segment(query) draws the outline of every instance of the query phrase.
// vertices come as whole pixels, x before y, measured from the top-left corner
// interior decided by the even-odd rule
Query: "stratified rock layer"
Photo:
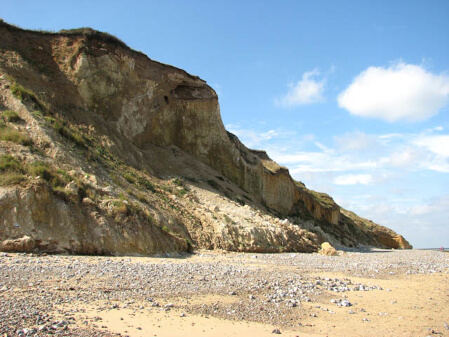
[[[187,250],[187,244],[185,240],[178,239],[163,231],[141,218],[128,219],[122,222],[118,222],[107,216],[101,216],[94,205],[90,205],[85,202],[80,204],[68,203],[55,196],[44,184],[33,188],[24,189],[2,189],[0,196],[0,217],[5,225],[0,233],[2,237],[17,238],[0,241],[0,250],[32,252],[36,249],[43,252],[61,253],[68,252],[77,254],[116,255],[132,254],[140,255],[165,251],[178,251]]]
[[[32,120],[30,104],[22,104],[7,90],[13,81],[36,94],[36,98],[48,113],[78,125],[82,125],[101,139],[109,151],[132,167],[145,170],[159,177],[178,175],[187,177],[183,164],[197,160],[217,172],[206,175],[188,172],[197,179],[211,181],[210,174],[219,177],[217,192],[244,195],[256,206],[272,214],[297,220],[296,225],[309,219],[308,229],[314,228],[318,236],[307,243],[301,242],[304,232],[282,230],[274,237],[285,236],[284,242],[293,241],[282,249],[310,251],[313,245],[316,249],[321,237],[329,237],[339,244],[354,246],[359,243],[392,248],[409,248],[408,243],[399,235],[383,227],[367,228],[361,221],[345,214],[329,196],[308,190],[303,184],[294,181],[287,170],[273,162],[264,152],[249,150],[236,137],[225,130],[221,119],[217,94],[204,81],[177,68],[153,61],[143,54],[133,51],[114,37],[88,29],[62,32],[54,34],[22,30],[0,22],[1,72],[5,75],[2,94],[4,108],[18,110],[30,124],[30,135],[36,144],[54,143],[54,137]],[[202,226],[209,229],[208,235],[197,235],[196,245],[235,250],[262,251],[279,239],[265,240],[268,245],[253,246],[251,235],[268,236],[271,230],[256,228],[243,235],[233,223],[228,223],[220,234],[210,229],[217,226]],[[78,252],[76,246],[93,244],[92,252],[120,254],[132,252],[132,248],[122,250],[105,234],[98,234],[94,228],[99,223],[93,219],[92,231],[73,227],[65,232],[68,241],[63,245],[67,250]],[[0,239],[18,239],[20,235],[31,235],[32,231],[39,231],[54,220],[36,220],[29,217],[30,229],[20,232],[2,231]],[[35,192],[22,192],[16,191],[2,197],[12,206],[30,200],[26,206],[32,208],[38,204]],[[159,244],[147,243],[152,247],[136,248],[136,254],[160,251],[183,250],[185,247],[176,242],[170,244],[158,239]],[[55,160],[74,165],[73,157],[55,144],[47,153]],[[151,241],[155,234],[149,229],[137,226],[133,230],[146,234],[141,237],[125,237],[119,240],[121,246],[127,241]],[[79,237],[78,230],[93,236],[83,243],[70,243],[70,237]],[[187,233],[195,233],[194,227],[183,226],[181,238],[192,239]],[[54,216],[54,210],[42,207],[43,218]],[[238,189],[228,187],[229,191],[222,188],[224,178]],[[115,232],[113,223],[105,222],[105,231]],[[4,221],[6,227],[14,225],[12,219]],[[24,193],[30,196],[24,199],[17,196]],[[73,213],[74,209],[67,209],[66,213]],[[56,216],[62,216],[59,209]]]

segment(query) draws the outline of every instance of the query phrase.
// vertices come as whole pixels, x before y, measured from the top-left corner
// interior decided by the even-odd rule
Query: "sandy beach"
[[[250,254],[203,251],[188,255],[149,257],[106,257],[17,254],[0,254],[0,335],[5,336],[41,336],[50,334],[64,336],[238,336],[250,335],[267,336],[279,334],[289,336],[449,336],[449,254],[436,251],[409,251],[369,250],[364,252],[348,251],[336,256],[291,253],[279,254]]]

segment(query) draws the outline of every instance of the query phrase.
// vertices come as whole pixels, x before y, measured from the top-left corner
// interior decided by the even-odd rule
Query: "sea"
[[[445,252],[449,252],[449,247],[441,247],[437,248],[417,248],[417,250],[428,250],[437,251],[441,251],[441,250]]]

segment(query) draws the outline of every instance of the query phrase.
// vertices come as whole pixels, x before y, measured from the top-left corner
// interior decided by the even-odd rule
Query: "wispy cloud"
[[[334,137],[334,143],[329,146],[318,142],[313,138],[302,138],[302,149],[294,146],[286,146],[280,147],[274,138],[261,144],[271,157],[281,164],[289,167],[291,174],[300,180],[305,175],[313,173],[317,180],[321,179],[317,173],[327,174],[327,182],[334,185],[373,184],[384,184],[389,182],[389,177],[395,176],[400,177],[411,172],[430,171],[444,173],[449,173],[449,134],[439,134],[440,126],[420,133],[400,134],[367,134],[359,131],[348,133]],[[258,137],[267,139],[267,135],[261,133]]]
[[[445,211],[449,216],[449,195],[445,195],[423,204],[416,205],[410,209],[410,213],[413,215],[423,215],[431,213],[435,213],[441,211]]]
[[[429,136],[425,135],[427,136],[423,136],[417,137],[414,141],[413,139],[413,144],[423,147],[427,149],[433,153],[439,156],[445,157],[449,157],[449,135],[439,135]]]
[[[294,83],[290,83],[288,92],[283,96],[275,99],[275,104],[282,107],[295,107],[295,106],[311,104],[320,102],[324,100],[325,79],[317,79],[320,77],[320,73],[317,69],[310,71],[306,72],[302,75],[302,79],[295,84]]]
[[[311,134],[302,135],[293,131],[277,129],[258,131],[233,125],[226,125],[229,130],[239,136],[243,143],[251,148],[257,148],[266,150],[270,157],[282,165],[286,165],[294,178],[305,182],[313,189],[329,192],[338,186],[370,186],[374,188],[404,188],[394,185],[400,180],[405,180],[417,174],[449,173],[449,134],[440,126],[424,130],[418,133],[402,133],[370,134],[359,131],[351,132],[336,136],[330,144],[320,142]]]
[[[273,159],[277,161],[283,165],[287,165],[290,169],[291,173],[300,177],[301,174],[311,172],[341,172],[359,170],[367,170],[376,169],[383,160],[381,158],[377,160],[365,160],[346,154],[338,153],[334,150],[322,151],[293,151],[290,149],[285,149],[282,151],[275,147],[269,147],[267,151]]]
[[[236,135],[247,147],[255,149],[256,148],[261,148],[265,149],[264,145],[268,144],[271,140],[276,139],[285,139],[286,137],[290,137],[296,134],[295,132],[291,131],[285,131],[278,129],[272,129],[265,131],[260,132],[255,130],[246,128],[242,128],[240,125],[228,124],[225,128],[230,132]]]
[[[427,133],[407,135],[400,144],[394,143],[391,150],[388,163],[391,167],[409,170],[427,170],[445,173],[449,173],[449,135],[430,135]]]
[[[394,168],[399,168],[404,169],[417,167],[415,164],[422,160],[423,156],[426,157],[426,152],[418,148],[407,146],[403,148],[398,148],[394,149],[390,154],[388,163]]]
[[[334,184],[339,185],[352,185],[356,184],[369,185],[373,184],[374,182],[373,176],[370,174],[346,174],[348,175],[343,175],[335,177],[333,181]]]
[[[267,129],[258,131],[234,125],[227,125],[228,129],[237,134],[244,144],[267,150],[268,155],[280,164],[288,167],[292,176],[296,179],[304,182],[309,188],[331,194],[340,205],[355,212],[360,215],[393,229],[402,234],[412,243],[421,241],[423,245],[435,245],[436,239],[429,234],[430,228],[440,231],[440,235],[449,235],[449,230],[441,224],[447,224],[449,194],[435,195],[435,184],[442,191],[449,189],[449,133],[441,126],[424,129],[420,132],[412,133],[383,133],[379,134],[356,131],[334,136],[329,142],[319,140],[312,134],[304,135],[284,129]]]
[[[354,198],[354,200],[360,200],[360,202],[350,202],[346,207],[366,217],[393,229],[402,234],[412,243],[419,242],[420,246],[414,248],[433,248],[443,246],[448,247],[449,229],[447,225],[447,220],[449,217],[449,194],[444,194],[429,199],[401,200],[392,200],[389,196],[375,197],[374,201],[372,196]]]
[[[426,120],[437,114],[449,101],[449,76],[444,74],[434,74],[429,72],[421,66],[399,62],[387,68],[381,67],[370,67],[358,75],[349,86],[338,97],[338,105],[347,110],[352,114],[357,116],[381,119],[390,122],[403,120],[413,122]]]
[[[346,152],[363,151],[370,150],[370,151],[374,150],[379,149],[382,145],[377,136],[364,133],[359,131],[351,132],[342,135],[333,137],[336,147],[339,151]]]

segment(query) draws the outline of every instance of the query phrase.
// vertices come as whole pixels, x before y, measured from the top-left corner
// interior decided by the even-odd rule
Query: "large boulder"
[[[320,255],[333,256],[339,255],[336,249],[328,242],[325,242],[321,244],[321,248],[319,252]]]

